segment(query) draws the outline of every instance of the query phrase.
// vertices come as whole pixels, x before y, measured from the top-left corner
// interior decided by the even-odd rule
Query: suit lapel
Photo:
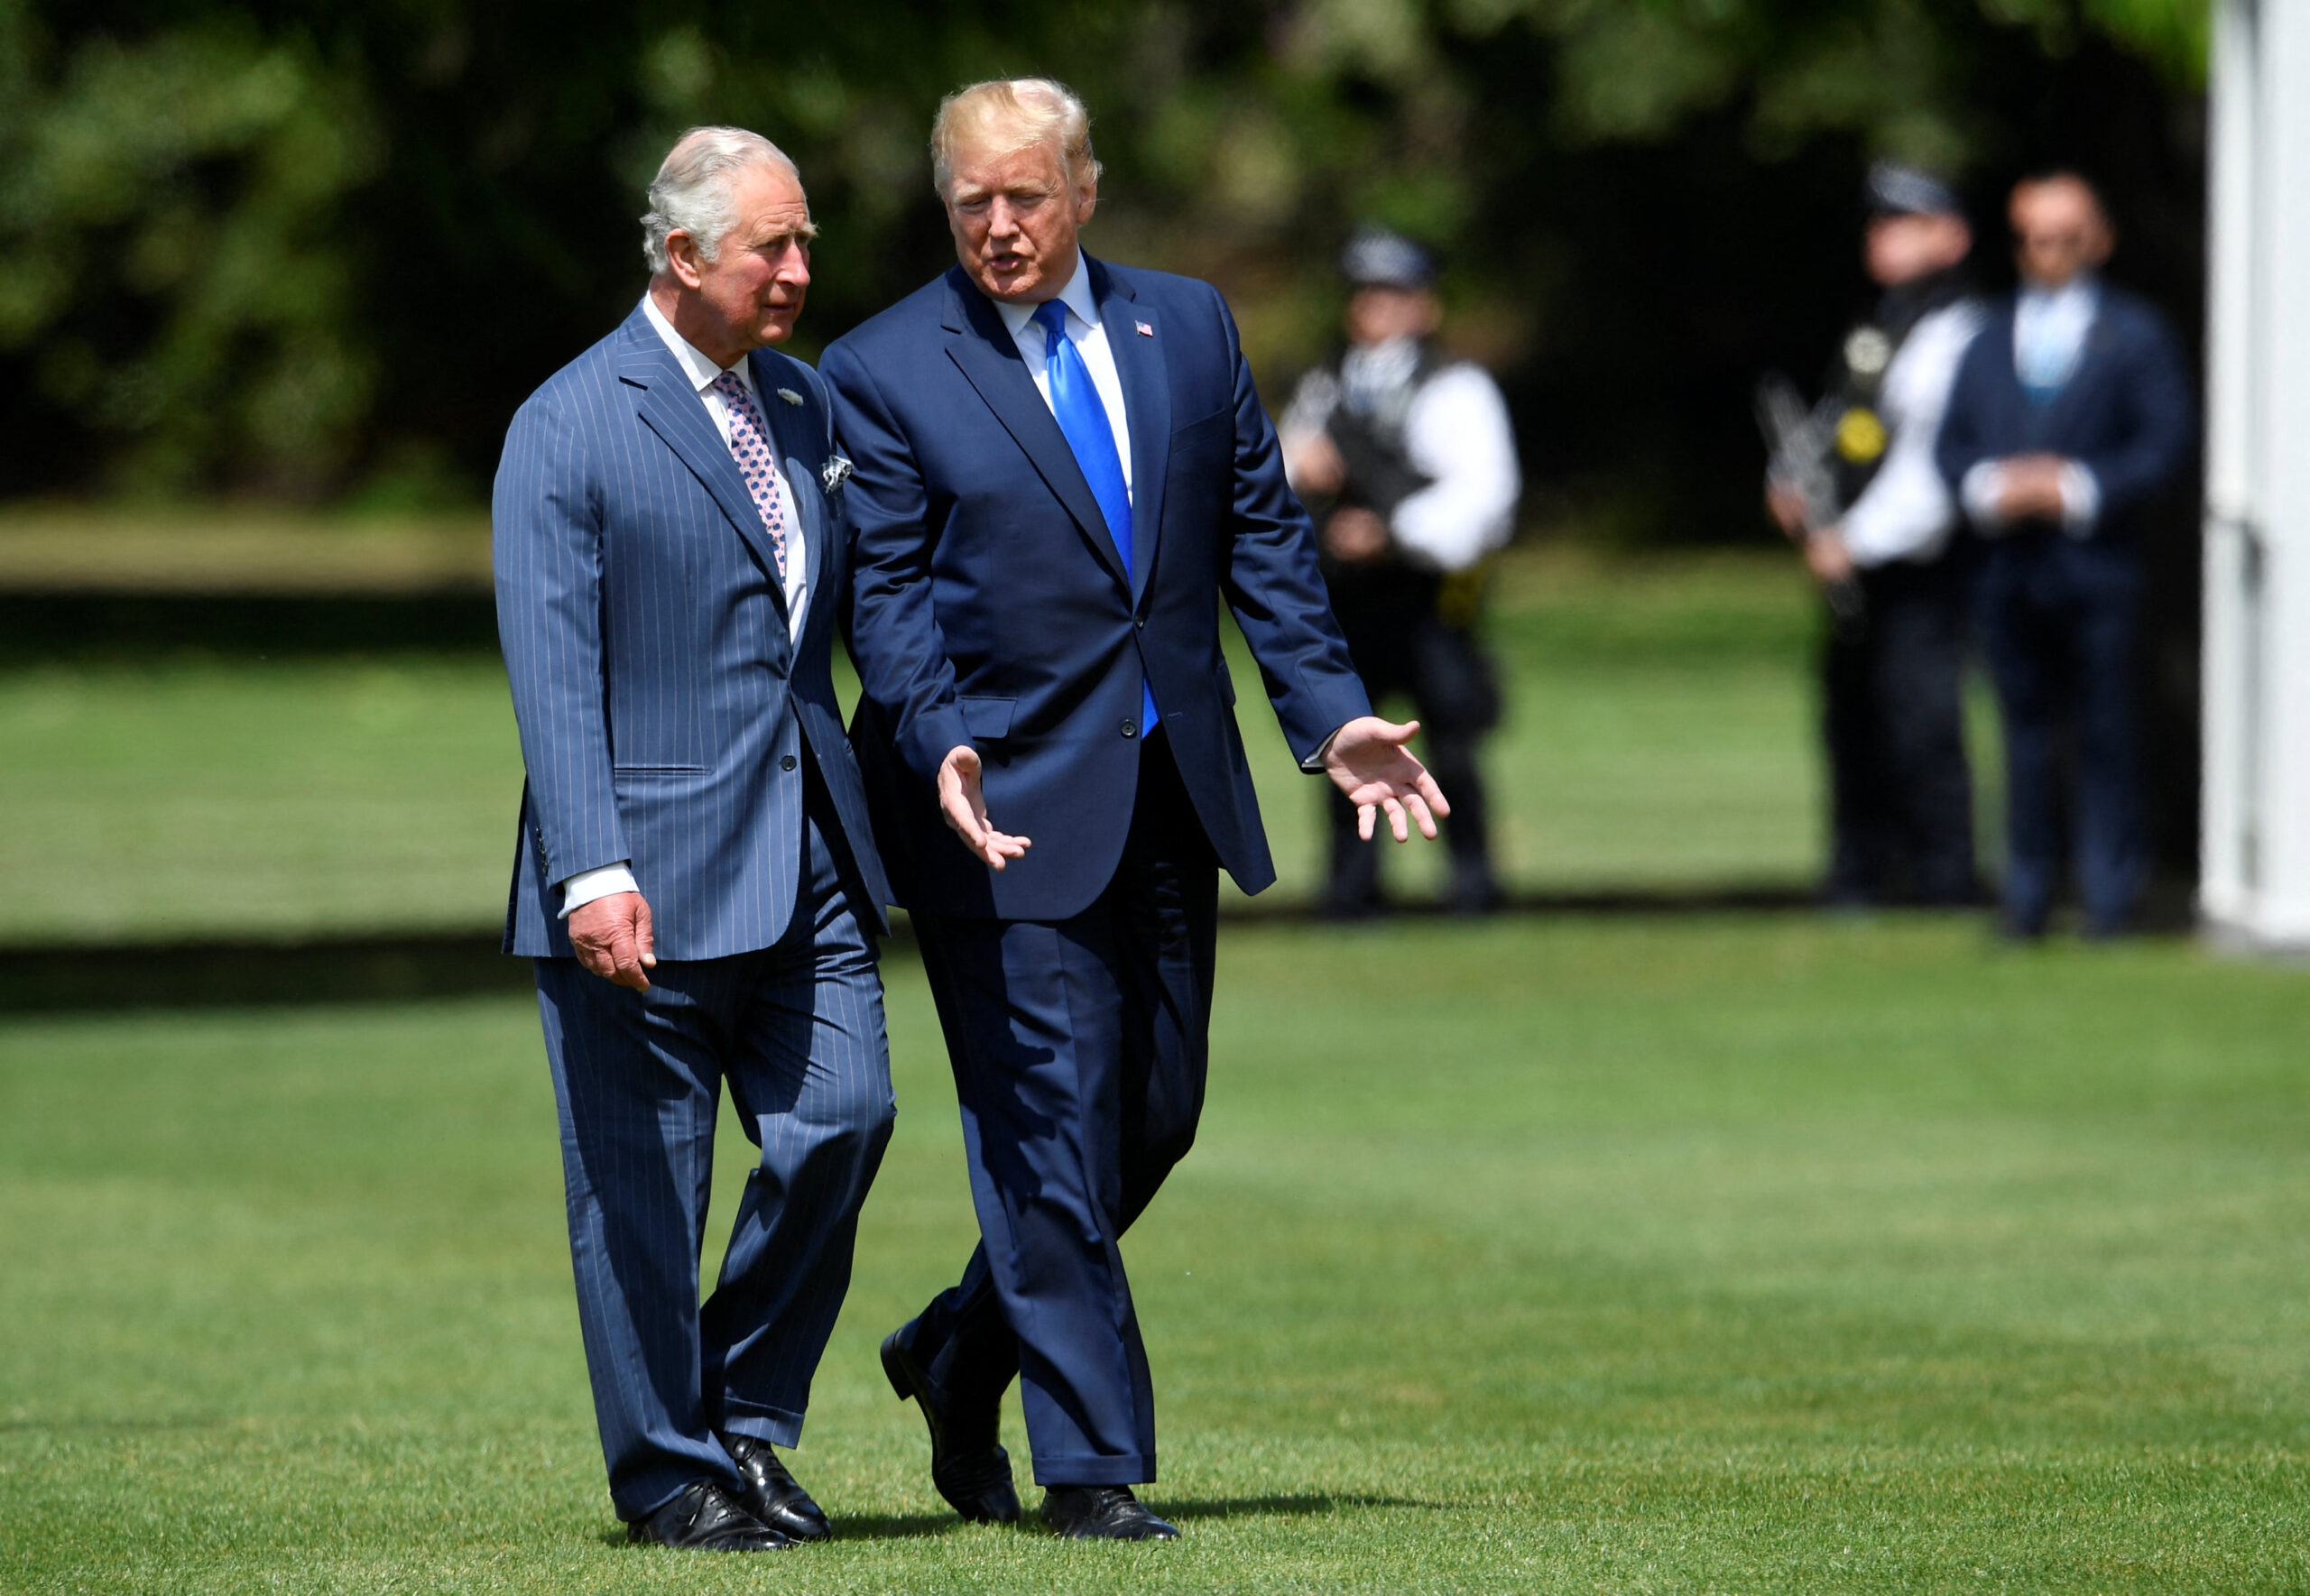
[[[1995,390],[2006,394],[2015,422],[2024,436],[2033,436],[2045,413],[2020,384],[2016,351],[2018,301],[2009,302],[1999,315],[1993,318],[1978,336],[1991,340],[1991,357],[1995,364]]]
[[[2108,316],[2106,297],[2098,299],[2080,346],[2079,355],[2067,381],[2045,409],[2048,433],[2055,432],[2054,418],[2066,418],[2069,411],[2087,396],[2100,392],[2096,383],[2099,366],[2108,359],[2114,334]]]
[[[698,479],[749,547],[763,571],[772,576],[772,595],[781,615],[785,613],[785,595],[775,578],[777,556],[736,463],[684,371],[647,318],[638,310],[626,325],[628,337],[617,364],[620,379],[636,390],[636,414]]]
[[[992,304],[962,277],[958,267],[949,277],[947,352],[1077,524],[1095,558],[1128,590],[1131,576],[1123,570],[1110,531],[1071,449]]]
[[[776,363],[762,353],[751,356],[751,371],[802,527],[808,591],[813,597],[820,593],[828,554],[826,508],[818,476],[819,457],[824,454],[824,437],[811,423],[808,406],[790,404],[781,396]]]
[[[1153,311],[1138,304],[1130,286],[1104,264],[1086,257],[1100,309],[1102,327],[1122,384],[1132,445],[1132,594],[1135,602],[1144,595],[1156,554],[1162,513],[1171,429],[1170,393],[1160,322]]]

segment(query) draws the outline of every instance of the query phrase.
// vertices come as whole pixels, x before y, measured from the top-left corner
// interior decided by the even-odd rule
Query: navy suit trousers
[[[988,1405],[1018,1376],[1038,1483],[1135,1484],[1156,1478],[1155,1427],[1149,1367],[1117,1243],[1192,1144],[1204,1098],[1215,946],[1217,860],[1193,812],[1164,735],[1142,743],[1134,808],[1122,860],[1108,887],[1084,913],[1052,923],[917,914],[914,922],[955,1071],[981,1241],[961,1280],[900,1333],[937,1386],[958,1404]]]
[[[810,1385],[850,1279],[857,1213],[887,1145],[894,1115],[871,907],[859,893],[847,858],[819,827],[825,798],[814,780],[806,809],[801,896],[786,936],[773,947],[723,958],[658,964],[646,993],[618,987],[565,958],[536,960],[537,983],[559,1113],[580,1324],[614,1503],[623,1518],[641,1518],[698,1481],[738,1481],[720,1436],[740,1435],[790,1447],[799,1442]],[[740,1201],[716,1288],[701,1308],[698,1280],[721,1086],[726,1082],[744,1130],[762,1152]]]
[[[2029,531],[1991,543],[1981,580],[1982,631],[2005,727],[2010,850],[2003,898],[2008,921],[2027,931],[2042,927],[2061,881],[2060,743],[2065,729],[2073,734],[2075,755],[2074,850],[2080,894],[2093,930],[2117,931],[2133,909],[2147,875],[2136,741],[2134,698],[2143,574],[2139,554],[2128,541],[2102,538],[2081,540],[2051,531]]]

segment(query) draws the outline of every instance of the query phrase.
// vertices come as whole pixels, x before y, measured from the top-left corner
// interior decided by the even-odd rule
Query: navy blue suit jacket
[[[722,957],[775,945],[793,915],[803,863],[804,742],[824,777],[842,835],[879,912],[888,891],[832,685],[829,659],[849,548],[840,492],[822,492],[822,473],[835,451],[825,390],[808,364],[772,350],[753,353],[751,372],[801,521],[811,572],[805,627],[793,644],[770,539],[732,455],[684,371],[639,307],[617,330],[549,380],[515,414],[496,480],[493,509],[497,613],[527,771],[504,946],[516,955],[570,956],[558,881],[625,859],[651,908],[658,957],[686,960]]]
[[[1954,490],[1975,463],[2041,451],[2076,460],[2093,472],[2102,495],[2101,530],[2124,530],[2133,509],[2168,483],[2186,459],[2193,442],[2194,406],[2177,343],[2162,316],[2144,300],[2105,283],[2076,368],[2066,384],[2048,404],[2034,401],[2020,384],[2015,367],[2015,300],[2000,301],[1961,362],[1936,447],[1939,467]]]
[[[1292,752],[1303,760],[1369,706],[1329,607],[1307,517],[1287,486],[1275,435],[1255,392],[1232,317],[1216,289],[1190,279],[1086,260],[1125,398],[1132,455],[1133,561],[1127,572],[1070,448],[993,305],[957,267],[837,341],[821,359],[843,444],[856,463],[852,650],[865,688],[854,732],[900,902],[949,915],[1057,920],[1082,911],[1105,889],[1121,857],[1136,789],[1141,680],[1145,673],[1195,811],[1221,863],[1250,893],[1274,880],[1222,650],[1218,608],[1224,596],[1249,642]],[[1000,829],[1033,839],[1030,853],[995,873],[955,839],[935,804],[935,773],[950,748],[968,743],[982,752],[989,816]]]

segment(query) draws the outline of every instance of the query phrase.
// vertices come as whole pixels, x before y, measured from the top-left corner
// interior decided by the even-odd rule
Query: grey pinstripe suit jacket
[[[774,350],[753,353],[752,371],[802,523],[811,568],[805,628],[792,646],[771,542],[734,458],[681,368],[638,307],[621,328],[549,380],[515,414],[494,485],[493,540],[498,618],[527,772],[504,946],[513,955],[570,956],[556,883],[590,869],[628,859],[651,911],[661,959],[710,959],[766,947],[781,939],[795,909],[803,851],[802,742],[808,741],[876,918],[890,897],[829,675],[832,637],[847,577],[849,534],[841,490],[823,491],[821,474],[834,450],[826,392],[810,366]]]

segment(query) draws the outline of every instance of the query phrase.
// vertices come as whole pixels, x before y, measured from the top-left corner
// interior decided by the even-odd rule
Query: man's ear
[[[1095,209],[1098,197],[1096,182],[1095,179],[1078,187],[1076,193],[1076,225],[1080,226],[1090,220]]]
[[[669,269],[683,286],[691,290],[697,290],[702,281],[696,243],[693,235],[684,230],[675,229],[669,234],[666,242]]]

